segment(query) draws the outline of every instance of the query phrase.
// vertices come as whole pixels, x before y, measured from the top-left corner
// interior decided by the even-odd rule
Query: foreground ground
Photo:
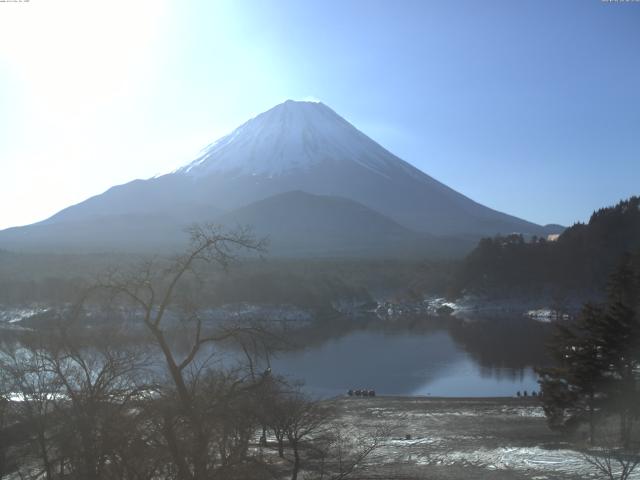
[[[600,478],[582,455],[555,433],[548,429],[542,409],[536,399],[496,398],[441,398],[389,397],[353,398],[347,397],[336,400],[340,413],[340,421],[364,430],[384,422],[393,425],[394,431],[383,448],[378,451],[370,466],[354,477],[362,479],[496,479],[500,480],[523,479],[592,479]],[[636,475],[629,478],[640,478]]]

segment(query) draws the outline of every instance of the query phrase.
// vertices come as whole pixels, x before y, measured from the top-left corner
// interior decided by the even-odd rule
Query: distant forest
[[[593,213],[588,223],[578,223],[567,229],[556,240],[534,237],[528,241],[521,235],[498,236],[493,238],[484,238],[460,265],[452,283],[451,295],[455,297],[465,293],[496,295],[505,295],[521,293],[543,293],[550,290],[587,294],[602,291],[609,275],[622,260],[623,256],[640,250],[640,197],[634,196],[613,206],[601,209]]]
[[[419,299],[424,292],[444,292],[445,286],[449,283],[456,264],[448,261],[414,262],[405,260],[327,259],[263,259],[243,259],[228,272],[213,269],[205,273],[213,288],[203,294],[200,300],[205,307],[244,302],[259,304],[293,305],[318,311],[328,309],[336,302],[353,301],[366,304],[378,297],[386,298]],[[55,305],[75,302],[84,289],[101,275],[110,270],[127,270],[127,266],[136,265],[145,259],[134,255],[110,254],[79,255],[43,254],[26,254],[0,251],[0,305],[22,305],[34,302]]]
[[[466,258],[459,260],[426,260],[418,261],[381,259],[285,259],[269,258],[268,252],[265,259],[245,258],[228,273],[217,271],[207,272],[214,288],[200,299],[206,305],[213,306],[242,302],[273,304],[290,304],[322,311],[336,302],[348,300],[367,303],[377,299],[418,302],[426,295],[448,295],[456,298],[466,293],[496,296],[528,295],[590,299],[602,294],[609,274],[617,267],[625,253],[640,252],[640,197],[632,197],[613,206],[601,209],[593,213],[588,223],[578,223],[567,229],[555,240],[539,237],[526,238],[521,235],[513,235],[484,238]],[[73,302],[84,288],[104,272],[114,268],[124,269],[145,259],[133,254],[41,254],[0,251],[0,304],[15,305],[39,302],[51,305]]]

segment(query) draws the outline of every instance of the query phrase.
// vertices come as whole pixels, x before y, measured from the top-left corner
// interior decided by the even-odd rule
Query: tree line
[[[244,230],[228,233],[212,227],[194,227],[191,231],[191,247],[183,254],[169,260],[150,259],[132,270],[107,272],[48,329],[22,335],[18,342],[5,341],[0,352],[0,478],[140,480],[163,478],[180,480],[243,479],[289,476],[293,480],[303,471],[314,478],[341,479],[366,466],[368,458],[389,434],[382,428],[356,434],[337,424],[331,403],[309,400],[297,386],[270,372],[269,359],[278,340],[268,329],[256,324],[235,324],[207,325],[198,306],[199,294],[212,287],[201,274],[205,266],[215,265],[227,270],[237,259],[238,250],[261,252],[263,243]],[[89,302],[100,303],[119,312],[126,311],[144,327],[150,341],[138,346],[126,340],[127,332],[107,328],[81,329],[83,306]],[[233,343],[242,360],[221,361],[220,342]]]
[[[524,238],[521,234],[515,234],[482,239],[474,250],[464,259],[451,283],[451,296],[457,296],[465,292],[485,293],[490,294],[543,292],[547,289],[557,292],[562,290],[583,292],[590,295],[601,290],[605,285],[606,279],[622,255],[640,248],[640,197],[634,196],[611,207],[603,208],[593,213],[587,224],[578,223],[567,229],[553,242],[543,237]]]

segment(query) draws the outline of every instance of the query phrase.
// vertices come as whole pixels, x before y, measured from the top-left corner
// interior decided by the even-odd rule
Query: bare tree
[[[7,460],[7,451],[9,447],[9,443],[7,440],[7,431],[6,433],[9,400],[5,391],[0,394],[0,479],[4,478],[5,474],[9,473],[9,468]]]
[[[329,418],[329,410],[327,405],[314,401],[309,400],[299,392],[295,392],[286,395],[279,400],[280,408],[283,413],[282,417],[283,423],[281,426],[282,431],[286,436],[288,444],[292,451],[293,455],[291,479],[296,480],[302,466],[302,451],[305,441],[310,440],[315,436],[320,436],[327,427]]]
[[[628,480],[640,463],[640,453],[637,449],[633,451],[626,449],[607,446],[600,449],[587,452],[583,454],[584,458],[602,478],[609,480]]]
[[[297,389],[284,384],[271,399],[269,425],[276,438],[278,454],[281,458],[288,458],[287,451],[291,456],[291,480],[297,480],[301,472],[319,479],[340,480],[365,469],[376,451],[380,449],[391,434],[391,428],[386,426],[377,426],[372,429],[347,428],[339,423],[335,405],[327,401],[315,401],[308,398]]]
[[[262,385],[260,408],[261,421],[273,434],[276,440],[278,457],[285,459],[285,442],[289,425],[291,421],[290,417],[289,402],[284,400],[290,393],[291,388],[283,378],[274,376],[270,376]]]
[[[142,388],[135,379],[143,369],[144,362],[139,351],[123,348],[112,338],[106,340],[103,334],[100,343],[87,344],[87,338],[76,336],[65,330],[50,330],[46,336],[38,335],[23,339],[22,344],[6,345],[0,354],[4,386],[14,392],[15,421],[21,428],[30,448],[22,451],[23,477],[51,480],[57,478],[92,478],[99,479],[126,478],[120,472],[116,473],[122,462],[118,449],[137,433],[134,427],[133,403]]]
[[[392,426],[384,425],[375,426],[369,429],[347,428],[333,424],[323,435],[314,442],[315,461],[310,464],[310,469],[313,474],[313,478],[320,480],[341,480],[355,474],[364,472],[375,463],[375,453],[385,446],[387,439],[391,437],[393,430]]]
[[[203,272],[198,268],[205,264],[227,269],[237,258],[238,250],[263,252],[264,241],[256,239],[246,228],[227,233],[215,226],[195,226],[190,230],[191,242],[186,253],[164,263],[149,261],[130,274],[112,273],[100,281],[95,289],[109,292],[114,299],[124,299],[139,310],[144,325],[161,351],[169,376],[171,388],[164,387],[161,417],[161,430],[177,473],[178,480],[197,480],[213,478],[217,467],[227,467],[228,453],[217,441],[220,430],[211,424],[212,412],[222,409],[226,399],[252,387],[252,382],[244,382],[243,378],[227,379],[223,387],[211,378],[205,350],[212,344],[246,333],[260,333],[250,326],[224,326],[206,332],[193,291],[203,284]],[[172,347],[170,334],[173,316],[179,313],[181,317],[180,325],[188,339],[184,353],[180,354]],[[210,388],[221,388],[213,395]],[[201,387],[208,382],[208,388]]]
[[[59,393],[65,401],[56,404],[62,425],[59,437],[58,451],[64,454],[70,474],[78,478],[112,478],[122,458],[118,451],[121,444],[127,442],[132,434],[137,433],[131,424],[136,424],[132,410],[139,394],[145,391],[147,386],[136,379],[147,363],[133,350],[119,348],[111,342],[102,346],[93,345],[87,349],[68,341],[66,334],[64,343],[50,351],[47,360],[50,374],[56,378],[60,385]]]
[[[110,272],[91,288],[50,335],[8,350],[1,356],[10,391],[20,392],[23,423],[27,425],[32,448],[25,452],[38,460],[24,462],[23,477],[45,479],[151,480],[156,478],[199,480],[264,477],[266,471],[282,468],[259,455],[251,455],[251,446],[261,429],[265,444],[267,427],[276,434],[279,455],[291,462],[291,479],[296,480],[303,469],[308,473],[321,472],[321,477],[341,479],[358,469],[378,446],[378,437],[353,436],[335,429],[330,403],[310,401],[296,388],[270,372],[270,356],[278,342],[262,325],[253,323],[233,324],[207,322],[197,300],[204,290],[209,266],[227,268],[236,260],[237,249],[262,251],[264,245],[245,230],[228,233],[211,226],[192,228],[190,249],[171,260],[150,260],[128,273]],[[145,351],[101,331],[83,329],[79,319],[104,300],[109,308],[104,313],[130,316],[143,327],[154,353],[148,369]],[[246,366],[234,362],[232,369],[213,364],[221,342],[236,345],[244,354]]]
[[[28,460],[33,454],[39,461],[39,466],[35,469],[38,475],[48,480],[53,480],[55,469],[55,453],[52,446],[52,427],[55,417],[55,406],[56,396],[54,392],[58,389],[57,381],[48,374],[47,360],[43,351],[37,348],[31,349],[25,348],[15,344],[4,344],[0,356],[0,370],[2,374],[2,383],[5,389],[14,397],[12,403],[16,423],[23,426],[27,430],[26,439],[30,448],[25,451],[16,452],[22,459],[21,463],[33,463]]]

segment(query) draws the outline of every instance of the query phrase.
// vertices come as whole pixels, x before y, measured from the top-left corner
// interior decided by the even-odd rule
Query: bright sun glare
[[[162,0],[91,2],[80,0],[65,0],[52,2],[6,3],[0,16],[0,65],[11,92],[10,100],[16,113],[8,127],[10,132],[25,132],[8,138],[13,151],[6,172],[33,171],[28,189],[23,185],[10,185],[17,209],[3,216],[1,228],[21,223],[42,213],[37,203],[55,190],[61,207],[65,202],[74,203],[95,192],[95,185],[87,185],[84,189],[75,185],[78,178],[103,164],[124,161],[116,152],[126,151],[129,136],[126,125],[136,120],[135,104],[142,98],[155,63],[162,61],[152,47],[167,26],[168,4]],[[33,190],[40,192],[37,197],[31,194]],[[104,142],[111,136],[114,142]],[[77,175],[70,176],[69,169]]]

